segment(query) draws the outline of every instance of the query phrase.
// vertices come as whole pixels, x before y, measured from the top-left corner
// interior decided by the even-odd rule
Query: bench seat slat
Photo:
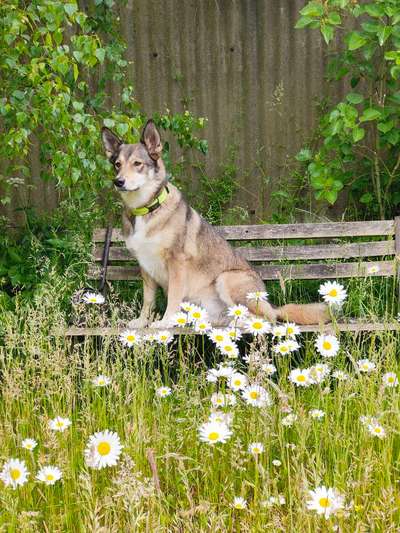
[[[383,221],[347,222],[311,223],[295,224],[273,224],[253,225],[231,226],[216,226],[216,228],[227,240],[272,240],[299,239],[343,237],[372,236],[394,235],[394,220],[385,220]],[[93,242],[104,242],[106,229],[95,229],[93,235]],[[119,242],[123,241],[121,230],[117,228],[113,229],[112,242]]]
[[[259,273],[263,280],[279,280],[281,275],[284,280],[293,279],[330,279],[354,277],[375,276],[391,276],[395,275],[395,261],[377,261],[375,262],[349,263],[321,264],[289,265],[276,265],[254,266],[255,270]],[[140,279],[140,271],[138,266],[109,266],[107,272],[107,279],[112,280],[131,280]],[[91,280],[100,278],[101,267],[94,265],[89,265],[88,276]],[[374,273],[369,272],[372,267],[378,267],[378,271]]]
[[[240,247],[236,248],[239,254],[249,261],[301,260],[316,259],[336,259],[366,257],[391,256],[395,254],[394,240],[388,241],[380,241],[357,243],[331,244],[325,245],[286,246],[282,247],[278,246],[262,247]],[[114,246],[110,248],[109,261],[133,261],[133,257],[125,247],[121,246]],[[93,257],[94,261],[102,261],[103,245],[99,244],[94,247]]]

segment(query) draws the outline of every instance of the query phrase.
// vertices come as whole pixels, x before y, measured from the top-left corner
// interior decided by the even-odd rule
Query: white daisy
[[[3,469],[0,473],[0,478],[6,486],[10,486],[14,489],[25,484],[27,480],[29,473],[26,467],[25,461],[22,461],[18,459],[10,459],[3,465]]]
[[[247,501],[242,497],[234,497],[232,507],[237,510],[245,510],[247,507]]]
[[[236,404],[236,397],[232,394],[228,394],[230,393],[224,394],[220,392],[216,393],[213,393],[211,397],[211,402],[213,406],[218,408],[220,407],[224,407],[230,405],[232,406]]]
[[[220,411],[217,410],[210,413],[208,421],[211,422],[215,422],[224,423],[228,426],[232,424],[233,420],[233,414],[228,412],[227,413]]]
[[[211,330],[212,328],[212,326],[210,322],[206,321],[202,320],[204,321],[196,321],[195,326],[195,331],[199,333],[205,333]]]
[[[219,345],[224,342],[228,342],[231,341],[231,340],[226,330],[222,329],[213,329],[208,335],[211,340],[216,344]]]
[[[234,305],[236,306],[229,307],[228,310],[228,316],[230,316],[234,318],[235,319],[242,319],[247,317],[249,313],[249,312],[248,308],[242,305]]]
[[[339,343],[337,338],[333,335],[328,335],[320,334],[315,341],[315,345],[319,353],[324,357],[334,357],[338,353],[339,349]]]
[[[309,375],[312,382],[312,383],[317,384],[321,383],[329,374],[330,373],[330,369],[329,365],[321,363],[313,366],[309,368]]]
[[[154,333],[149,333],[145,335],[144,335],[142,339],[145,342],[150,344],[156,342],[157,340],[157,335]]]
[[[57,417],[49,421],[48,425],[51,430],[56,431],[64,432],[71,424],[71,420],[58,416]]]
[[[386,387],[394,387],[398,386],[398,379],[396,374],[392,372],[387,372],[389,373],[385,373],[382,377],[383,383]]]
[[[370,434],[377,437],[381,439],[383,439],[386,435],[385,429],[379,424],[377,423],[370,423],[372,424],[368,424],[367,428]]]
[[[289,337],[294,337],[300,334],[300,328],[294,323],[287,323],[286,326],[286,336]]]
[[[230,437],[232,433],[227,424],[223,422],[207,422],[201,425],[199,429],[200,436],[200,440],[204,442],[208,442],[210,444],[218,443],[219,442],[223,443],[227,441]]]
[[[106,301],[105,300],[104,296],[102,294],[90,292],[85,292],[82,297],[82,301],[87,304],[102,304]]]
[[[188,313],[189,320],[195,323],[200,321],[203,322],[207,320],[208,318],[207,311],[204,309],[198,306],[194,306]]]
[[[311,409],[309,413],[311,417],[311,418],[321,420],[325,416],[325,412],[319,409]]]
[[[343,286],[336,282],[332,282],[328,281],[321,285],[318,292],[322,296],[324,301],[331,304],[341,305],[347,297],[347,293]]]
[[[316,511],[318,515],[323,515],[327,519],[336,513],[344,507],[344,498],[333,488],[326,488],[325,486],[321,486],[312,491],[308,491],[309,499],[306,504],[308,509]]]
[[[238,358],[239,354],[239,351],[237,346],[234,342],[230,341],[225,341],[227,342],[221,342],[218,346],[218,347],[223,354],[228,356],[230,359],[234,359]]]
[[[37,445],[37,441],[36,440],[29,438],[25,438],[21,443],[21,447],[28,450],[32,451]]]
[[[295,413],[291,413],[281,419],[281,422],[283,426],[287,427],[291,427],[297,421],[298,417]]]
[[[196,306],[196,305],[190,302],[183,302],[180,304],[180,308],[187,313],[191,312]]]
[[[162,397],[169,396],[172,392],[171,388],[164,386],[160,386],[162,387],[157,388],[156,393],[157,396]]]
[[[220,363],[216,369],[209,369],[207,373],[207,377],[206,378],[208,382],[212,382],[214,383],[218,381],[218,379],[223,378],[229,378],[232,374],[234,371],[232,367],[225,365],[221,364]]]
[[[233,390],[236,391],[243,389],[248,385],[248,380],[247,376],[242,374],[238,372],[234,372],[231,376],[228,383],[229,387]]]
[[[267,376],[269,376],[273,375],[276,371],[276,366],[270,363],[265,363],[261,365],[261,370],[266,373]]]
[[[279,467],[283,464],[282,463],[280,460],[276,459],[273,459],[275,460],[272,460],[272,464],[277,467]]]
[[[245,388],[241,393],[245,401],[250,405],[257,407],[262,407],[271,405],[272,403],[270,396],[266,390],[266,389],[259,385],[250,385]]]
[[[47,485],[53,485],[62,478],[62,474],[61,470],[57,467],[51,466],[44,466],[37,472],[36,479],[43,482]]]
[[[277,353],[279,355],[287,355],[291,353],[291,345],[290,345],[288,340],[286,340],[276,344],[273,349],[275,353]]]
[[[286,336],[286,326],[282,325],[275,325],[277,326],[273,326],[271,332],[274,338],[280,338]]]
[[[376,368],[376,364],[370,361],[368,360],[370,359],[362,359],[357,361],[357,365],[360,372],[369,373],[375,370]]]
[[[155,336],[156,340],[159,344],[166,345],[167,345],[172,342],[174,337],[172,333],[167,330],[162,330],[158,332],[157,332]]]
[[[122,343],[124,345],[128,347],[139,344],[141,340],[141,336],[134,330],[125,330],[120,334],[119,339]]]
[[[264,291],[257,291],[253,292],[249,292],[247,295],[247,299],[249,300],[256,301],[267,301],[268,295],[268,293]]]
[[[92,379],[92,384],[97,387],[103,387],[107,386],[111,383],[111,379],[108,377],[104,375],[98,375],[98,376]]]
[[[254,443],[250,443],[248,447],[248,452],[254,455],[258,455],[260,454],[264,451],[264,447],[262,443],[260,442],[252,442]]]
[[[341,370],[337,370],[332,373],[332,377],[333,377],[339,381],[345,381],[349,379],[349,377],[346,373]]]
[[[307,387],[311,385],[312,383],[312,379],[311,381],[309,369],[302,369],[298,368],[291,371],[288,379],[293,383],[298,386]]]
[[[229,338],[233,341],[238,341],[242,336],[242,334],[240,330],[236,327],[231,327],[227,329],[226,332]]]
[[[114,466],[117,464],[122,448],[118,434],[108,430],[97,432],[89,437],[86,448],[84,453],[86,466],[96,469],[101,469],[110,466]]]
[[[271,496],[265,501],[261,502],[261,505],[264,507],[271,507],[275,505],[285,505],[286,501],[285,497],[282,495],[278,495],[277,497],[275,496]]]
[[[184,327],[188,325],[190,321],[189,320],[187,313],[183,312],[176,312],[171,318],[171,324],[180,327]]]
[[[246,330],[254,335],[260,335],[265,334],[269,332],[271,327],[269,323],[259,318],[251,318],[246,321]]]
[[[291,353],[298,350],[300,348],[300,344],[294,339],[292,338],[288,338],[285,342]]]

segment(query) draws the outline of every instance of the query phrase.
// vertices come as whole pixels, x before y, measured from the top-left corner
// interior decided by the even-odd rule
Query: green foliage
[[[40,0],[25,3],[21,0],[9,0],[0,4],[0,68],[2,72],[0,83],[0,159],[5,162],[0,174],[0,185],[4,191],[2,203],[11,202],[11,188],[22,184],[31,171],[28,163],[32,141],[36,139],[40,147],[41,178],[56,180],[60,187],[67,190],[70,197],[83,199],[89,191],[96,192],[111,185],[107,176],[109,168],[100,145],[99,130],[102,124],[115,129],[118,134],[129,142],[137,141],[145,118],[140,110],[131,85],[125,86],[124,81],[127,77],[127,62],[124,58],[125,44],[121,41],[117,15],[112,10],[113,0],[95,0],[86,13],[80,10],[76,1],[71,2]],[[196,148],[205,154],[208,144],[193,135],[194,129],[203,127],[204,119],[196,119],[188,112],[174,116],[169,111],[164,115],[160,115],[157,120],[163,127],[172,131],[182,146]],[[106,89],[106,81],[119,83],[120,101],[118,105],[111,105]]]
[[[297,159],[304,163],[316,198],[334,204],[340,191],[347,187],[352,199],[365,205],[371,215],[377,215],[383,218],[397,211],[400,203],[400,134],[399,130],[400,108],[400,3],[396,0],[379,0],[360,4],[352,0],[333,0],[323,1],[315,0],[308,3],[300,12],[300,18],[296,27],[318,28],[328,45],[338,33],[345,44],[345,49],[333,53],[328,69],[328,81],[349,80],[349,89],[344,99],[332,107],[322,117],[319,128],[322,144],[315,150],[305,149],[298,154]]]

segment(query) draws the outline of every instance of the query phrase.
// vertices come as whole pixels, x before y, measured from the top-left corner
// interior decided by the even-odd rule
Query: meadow
[[[248,334],[238,341],[238,356],[211,341],[207,336],[182,335],[173,339],[134,338],[134,331],[123,336],[72,341],[51,332],[65,320],[58,299],[64,281],[60,279],[43,288],[33,304],[2,314],[0,426],[0,526],[2,531],[242,531],[326,532],[398,531],[400,526],[399,459],[399,388],[398,333],[342,334],[324,346],[317,334],[294,335],[283,327],[263,335]],[[354,302],[363,302],[364,311],[375,312],[385,302],[390,302],[391,281],[378,280],[376,290],[371,290],[371,279],[349,280],[344,312],[354,312]],[[77,308],[94,323],[101,322],[105,305],[111,306],[114,319],[123,308],[110,304],[77,304]],[[289,352],[278,348],[291,340]],[[10,463],[11,458],[25,463]]]

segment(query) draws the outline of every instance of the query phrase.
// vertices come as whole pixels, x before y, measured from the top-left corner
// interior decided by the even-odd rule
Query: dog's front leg
[[[158,286],[154,279],[141,268],[141,274],[143,281],[143,304],[140,315],[137,319],[130,321],[128,325],[131,328],[142,328],[147,326],[151,321],[151,320],[155,305],[156,295],[157,288]]]
[[[171,319],[175,313],[179,311],[181,302],[183,301],[185,295],[186,285],[186,271],[184,261],[173,260],[168,265],[169,276],[168,279],[168,300],[167,307],[162,320],[154,322],[150,325],[153,327],[160,328],[171,326]]]

